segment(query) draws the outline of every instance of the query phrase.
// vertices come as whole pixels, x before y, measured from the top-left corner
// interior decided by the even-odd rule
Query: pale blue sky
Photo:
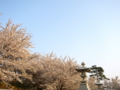
[[[84,61],[87,65],[89,67],[93,65],[95,65],[103,67],[105,71],[106,76],[110,77],[119,76],[120,76],[120,0],[0,0],[0,13],[4,13],[0,17],[0,21],[4,26],[6,22],[7,24],[8,19],[12,19],[12,21],[16,24],[23,24],[22,27],[26,27],[28,32],[29,32],[33,35],[32,40],[35,48],[31,51],[41,53],[41,54],[54,52],[58,56],[70,56],[71,58],[75,58],[76,61],[80,64]]]

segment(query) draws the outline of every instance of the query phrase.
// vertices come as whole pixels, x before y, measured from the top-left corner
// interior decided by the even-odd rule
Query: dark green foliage
[[[110,79],[106,77],[103,73],[104,73],[104,69],[102,67],[98,67],[95,65],[94,65],[90,68],[91,70],[90,74],[91,73],[90,77],[91,76],[96,76],[97,78],[97,80],[102,80],[107,79],[108,80]]]

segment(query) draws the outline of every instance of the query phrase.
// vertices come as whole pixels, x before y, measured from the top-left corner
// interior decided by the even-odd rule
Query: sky
[[[42,55],[51,53],[52,52],[58,56],[63,56],[61,57],[69,56],[75,60],[76,60],[78,64],[80,64],[84,61],[86,63],[86,67],[91,67],[92,65],[96,65],[102,67],[105,71],[105,75],[109,78],[113,77],[118,76],[120,77],[120,0],[0,0],[0,13],[3,13],[0,17],[0,22],[4,27],[10,18],[12,20],[14,24],[22,24],[22,26],[20,27],[26,28],[27,32],[31,33],[32,37],[31,41],[33,42],[35,48],[31,49],[31,53],[38,52],[36,53],[41,53]]]

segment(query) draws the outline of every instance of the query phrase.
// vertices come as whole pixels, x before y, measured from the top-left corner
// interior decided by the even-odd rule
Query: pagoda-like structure
[[[78,90],[90,90],[87,83],[86,78],[87,77],[86,72],[90,72],[90,69],[86,67],[85,68],[85,63],[83,61],[81,65],[83,66],[76,69],[76,70],[82,74],[80,75],[83,80],[81,81],[80,86]]]

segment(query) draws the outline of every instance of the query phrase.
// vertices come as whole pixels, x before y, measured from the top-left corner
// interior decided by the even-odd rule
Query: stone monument
[[[97,83],[94,84],[98,86],[98,90],[99,90],[103,89],[100,87],[104,84],[100,83],[99,79]]]
[[[90,72],[90,68],[85,67],[85,63],[83,61],[81,65],[83,66],[78,68],[75,70],[81,73],[81,75],[80,75],[83,80],[81,81],[80,86],[78,90],[90,90],[87,83],[86,78],[87,77],[86,72]]]

